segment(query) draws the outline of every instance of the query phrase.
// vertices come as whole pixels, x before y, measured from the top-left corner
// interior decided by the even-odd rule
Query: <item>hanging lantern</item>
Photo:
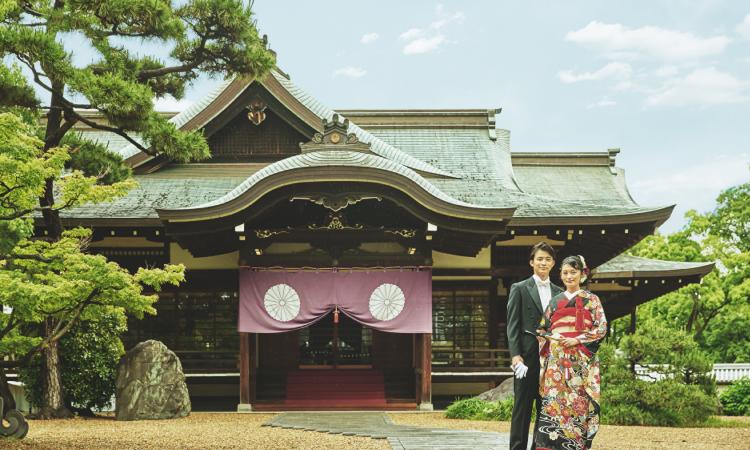
[[[338,324],[339,322],[339,313],[338,308],[336,305],[334,312],[333,318],[333,322],[334,324]]]

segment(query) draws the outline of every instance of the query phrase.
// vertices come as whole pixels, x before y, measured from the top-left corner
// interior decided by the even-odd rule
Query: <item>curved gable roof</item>
[[[195,104],[169,119],[179,129],[191,130],[201,128],[207,124],[227,107],[256,80],[233,78],[225,81]],[[257,81],[283,104],[303,116],[302,120],[318,131],[322,130],[322,120],[331,121],[335,112],[308,94],[277,70],[273,70],[266,79]],[[349,132],[356,134],[360,141],[369,145],[372,152],[422,173],[440,177],[457,178],[455,175],[416,158],[387,143],[349,121]],[[136,166],[152,158],[144,157],[136,147],[131,144],[117,151],[123,158],[131,160]],[[294,101],[298,105],[289,105]]]
[[[250,176],[231,191],[212,201],[189,207],[174,209],[160,209],[156,211],[163,220],[188,221],[222,217],[234,214],[246,208],[259,198],[274,189],[290,184],[305,182],[337,181],[348,182],[375,182],[403,191],[427,208],[445,215],[474,220],[487,220],[506,221],[512,216],[513,208],[499,208],[475,205],[458,200],[446,194],[413,170],[383,157],[366,153],[343,150],[322,150],[293,156],[269,165]],[[310,172],[303,169],[325,168],[326,172]],[[385,172],[389,177],[383,178],[372,175]],[[354,172],[355,167],[361,171]]]

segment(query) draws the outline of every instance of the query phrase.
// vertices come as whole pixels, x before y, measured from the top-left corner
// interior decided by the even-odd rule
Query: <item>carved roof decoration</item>
[[[342,122],[339,122],[340,115],[334,113],[331,121],[323,118],[323,124],[324,132],[315,133],[310,142],[300,144],[302,153],[306,153],[315,151],[338,150],[357,151],[375,154],[370,151],[370,145],[360,142],[358,136],[354,133],[349,131],[350,120],[344,118]]]

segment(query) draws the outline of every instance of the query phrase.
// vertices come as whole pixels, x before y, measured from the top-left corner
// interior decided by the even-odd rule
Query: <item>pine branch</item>
[[[196,57],[190,63],[177,66],[165,67],[157,69],[147,69],[141,70],[138,74],[138,79],[144,81],[148,79],[170,74],[190,71],[198,67],[205,59],[206,46],[209,39],[207,35],[197,33],[201,38],[201,42],[196,51]],[[190,27],[195,31],[194,27]]]
[[[37,11],[32,8],[31,3],[31,2],[26,1],[21,4],[23,11],[32,16],[40,18],[46,18],[46,16],[40,12]]]
[[[62,125],[51,135],[47,137],[45,141],[45,145],[49,146],[53,143],[59,143],[60,141],[65,135],[77,122],[76,118],[71,119],[68,113],[68,109],[63,109],[65,118],[66,119]]]
[[[111,132],[124,138],[138,149],[143,152],[153,156],[156,156],[149,148],[142,145],[122,130],[118,128],[100,124],[84,117],[74,110],[72,113],[76,119],[95,129]]]
[[[54,90],[48,85],[41,80],[40,73],[36,69],[34,63],[26,58],[26,55],[22,55],[16,54],[17,59],[29,68],[32,73],[33,78],[35,82],[44,89],[53,94],[54,94]]]

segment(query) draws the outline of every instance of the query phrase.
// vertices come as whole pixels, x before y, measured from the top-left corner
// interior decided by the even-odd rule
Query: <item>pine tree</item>
[[[23,111],[42,111],[46,125],[40,133],[42,154],[55,154],[61,143],[73,145],[73,154],[80,150],[76,159],[65,158],[68,164],[100,173],[119,174],[108,182],[124,182],[129,173],[119,159],[103,156],[107,149],[73,139],[73,126],[80,124],[119,135],[142,152],[181,162],[201,160],[209,156],[207,143],[200,132],[180,130],[153,110],[153,99],[168,95],[181,99],[186,87],[200,75],[262,77],[274,66],[274,56],[257,32],[250,5],[238,0],[190,0],[178,6],[167,0],[0,0],[0,56],[13,63],[0,66],[0,107]],[[42,241],[27,243],[37,253],[56,252],[55,246],[85,248],[86,233],[82,231],[64,231],[59,211],[84,198],[74,193],[67,203],[54,196],[63,178],[47,172],[40,187],[38,211],[42,214],[50,248],[38,248]],[[47,371],[43,415],[50,417],[66,415],[60,384],[56,337],[72,323],[48,313],[44,318],[43,353]],[[82,36],[98,55],[96,60],[84,66],[74,64],[73,55],[63,44],[71,36]],[[128,49],[145,40],[156,41],[172,51],[167,59],[139,55]],[[82,109],[101,111],[108,123],[98,123],[81,113]],[[17,210],[23,224],[30,206]],[[111,198],[113,193],[85,199],[95,201]],[[45,95],[39,99],[33,86]],[[109,282],[126,282],[114,276]],[[116,189],[122,189],[128,185],[115,183]],[[106,268],[106,261],[96,260]],[[81,173],[82,178],[93,173]]]

